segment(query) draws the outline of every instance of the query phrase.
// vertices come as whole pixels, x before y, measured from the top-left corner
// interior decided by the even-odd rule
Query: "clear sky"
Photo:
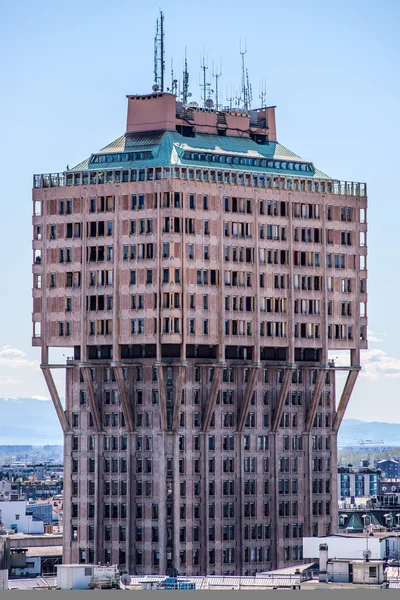
[[[247,40],[247,65],[253,86],[254,105],[258,103],[259,82],[265,79],[268,104],[277,105],[278,140],[334,178],[367,182],[369,194],[369,295],[370,350],[363,352],[363,370],[345,417],[400,422],[400,388],[399,251],[398,247],[400,211],[397,157],[399,138],[399,39],[400,3],[396,0],[343,0],[263,1],[258,3],[164,0],[168,82],[171,56],[177,77],[181,77],[184,50],[187,46],[192,98],[199,100],[200,57],[204,50],[210,68],[222,62],[221,95],[240,85],[240,39]],[[32,254],[31,201],[32,173],[63,171],[68,163],[71,167],[125,132],[126,94],[147,93],[153,83],[153,37],[160,1],[105,0],[20,0],[16,2],[0,2],[0,129],[1,221],[0,252],[0,397],[49,397],[38,368],[39,350],[31,348],[31,268]]]

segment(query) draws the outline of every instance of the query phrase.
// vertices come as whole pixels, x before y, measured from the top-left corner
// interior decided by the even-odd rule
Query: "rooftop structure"
[[[277,142],[274,107],[245,111],[214,111],[181,104],[172,93],[129,96],[126,133],[63,174],[34,175],[33,204],[33,344],[41,349],[41,367],[65,436],[64,507],[64,563],[117,564],[132,574],[246,575],[303,562],[302,535],[320,535],[337,530],[337,433],[360,369],[360,350],[367,347],[366,185],[334,180]],[[52,374],[53,368],[66,368],[66,403],[63,407]],[[67,364],[53,364],[50,358],[51,347],[71,347]],[[340,368],[327,358],[329,350],[348,350],[348,364]],[[349,373],[340,400],[335,398],[335,373],[339,369]]]

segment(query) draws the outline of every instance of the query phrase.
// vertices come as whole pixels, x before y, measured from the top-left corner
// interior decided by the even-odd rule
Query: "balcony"
[[[196,168],[202,174],[198,177],[204,182],[211,182],[222,181],[222,172],[224,172],[224,182],[230,184],[256,187],[256,188],[279,189],[295,192],[301,192],[322,193],[332,195],[363,197],[367,196],[367,187],[365,183],[352,182],[336,180],[326,180],[303,177],[299,174],[287,175],[282,175],[257,168],[255,173],[251,167],[245,170],[233,167],[221,169],[221,164],[219,170],[204,168]],[[124,171],[115,169],[104,171],[78,171],[50,174],[35,174],[33,180],[33,189],[87,185],[93,185],[109,183],[113,184],[117,183],[176,179],[187,180],[187,167],[177,167],[173,169],[169,166],[164,167],[140,169],[139,177],[137,168]]]

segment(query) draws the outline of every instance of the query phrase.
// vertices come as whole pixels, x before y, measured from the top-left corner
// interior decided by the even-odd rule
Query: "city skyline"
[[[229,21],[229,27],[237,33],[237,53],[228,58],[226,50],[221,47],[224,37],[215,35],[214,25],[207,21],[211,38],[206,47],[210,64],[214,54],[216,63],[222,56],[224,73],[222,87],[236,80],[240,86],[239,36],[248,39],[247,65],[256,90],[259,78],[267,80],[268,104],[278,104],[278,139],[304,156],[312,158],[318,166],[334,177],[368,182],[369,208],[369,245],[372,251],[369,257],[369,350],[362,352],[362,371],[346,414],[348,418],[377,420],[398,421],[394,408],[397,381],[400,374],[400,358],[397,346],[397,323],[392,322],[396,294],[387,295],[385,305],[379,297],[393,268],[389,247],[395,234],[396,214],[394,177],[390,172],[390,162],[393,155],[397,123],[389,122],[398,92],[398,84],[390,77],[398,48],[390,35],[383,36],[383,28],[389,31],[398,7],[387,1],[378,15],[369,7],[355,1],[351,8],[341,4],[341,27],[331,28],[343,32],[340,40],[324,39],[324,46],[319,46],[320,57],[312,53],[312,43],[323,43],[319,28],[314,29],[312,39],[308,41],[296,33],[295,18],[300,26],[304,17],[294,3],[286,24],[289,33],[298,35],[292,41],[303,42],[304,60],[299,66],[289,62],[284,73],[294,81],[297,96],[291,94],[287,80],[279,74],[279,60],[263,60],[260,74],[260,42],[250,38],[250,22],[244,18],[239,24]],[[96,50],[115,75],[112,86],[106,86],[95,77],[82,74],[67,76],[69,59],[66,55],[57,75],[54,71],[61,54],[53,36],[67,40],[66,27],[53,23],[53,33],[45,33],[42,47],[32,38],[31,19],[37,19],[26,2],[25,18],[18,22],[26,43],[17,48],[7,31],[2,36],[2,44],[7,44],[12,57],[3,72],[8,86],[1,103],[7,151],[3,164],[13,151],[14,159],[9,166],[4,190],[11,206],[6,208],[3,256],[14,256],[15,261],[2,261],[3,280],[15,282],[1,298],[2,315],[10,315],[4,320],[0,340],[0,397],[33,397],[46,400],[48,395],[41,377],[38,352],[30,348],[30,339],[26,334],[30,320],[29,289],[31,256],[29,220],[19,223],[20,211],[14,211],[17,201],[27,208],[30,204],[31,173],[45,170],[61,171],[68,160],[77,163],[93,150],[96,143],[99,149],[124,131],[123,116],[126,108],[122,104],[127,92],[149,91],[152,83],[152,37],[158,6],[150,1],[147,11],[131,25],[135,32],[133,45],[119,41],[119,49],[126,57],[119,67],[101,48]],[[189,35],[184,17],[167,1],[163,7],[166,16],[167,52],[176,56],[176,70],[180,70],[184,47],[188,45],[188,59],[194,100],[199,98],[198,76],[202,45],[199,32]],[[89,46],[96,34],[108,26],[106,4],[96,4],[95,25],[89,33],[88,41],[75,48],[68,48],[69,54],[77,59],[79,52],[87,58],[94,56]],[[305,129],[304,122],[295,118],[299,106],[303,114],[312,115],[315,131]],[[22,164],[16,160],[23,137],[29,136],[29,151]],[[326,18],[340,19],[326,8],[315,12],[316,23],[322,24]],[[344,14],[349,19],[357,15],[362,26],[357,32],[344,23]],[[16,10],[3,7],[4,23],[16,23]],[[384,197],[393,218],[389,222],[378,208]],[[116,4],[121,16],[133,9],[126,1]],[[72,122],[66,128],[62,115],[63,110],[70,110]],[[82,127],[81,111],[94,117]],[[333,73],[321,72],[322,60],[326,60]],[[179,26],[183,33],[179,45],[173,32]],[[305,85],[300,74],[306,67],[310,83]],[[134,52],[140,48],[144,64],[138,64]],[[279,48],[288,62],[290,47]],[[17,222],[24,237],[14,234]],[[32,76],[36,59],[39,77]],[[278,35],[271,30],[268,37],[277,41]],[[29,103],[21,92],[30,90]],[[372,135],[366,135],[365,122],[370,126]],[[27,52],[28,41],[34,42],[31,53]],[[378,105],[382,95],[385,101],[385,109]],[[377,168],[372,169],[367,159],[373,159]],[[343,140],[342,125],[349,134]],[[274,16],[278,18],[279,8],[273,7]],[[54,73],[51,86],[47,72]],[[62,8],[52,13],[62,17]],[[345,35],[351,32],[354,38],[351,42]],[[346,83],[353,96],[345,94]],[[50,19],[38,10],[41,19]],[[47,53],[50,47],[55,49],[52,56]],[[355,74],[359,84],[352,86]],[[120,28],[127,28],[121,18]],[[329,95],[324,84],[328,80]],[[26,69],[31,64],[32,74]],[[368,38],[368,48],[363,40]],[[345,56],[353,45],[351,54]],[[379,393],[379,403],[374,402]]]

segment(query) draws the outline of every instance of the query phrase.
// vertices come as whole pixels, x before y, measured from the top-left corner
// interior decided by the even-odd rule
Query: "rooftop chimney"
[[[328,565],[328,544],[320,544],[319,549],[319,582],[323,582],[327,583],[328,581],[327,565]]]

